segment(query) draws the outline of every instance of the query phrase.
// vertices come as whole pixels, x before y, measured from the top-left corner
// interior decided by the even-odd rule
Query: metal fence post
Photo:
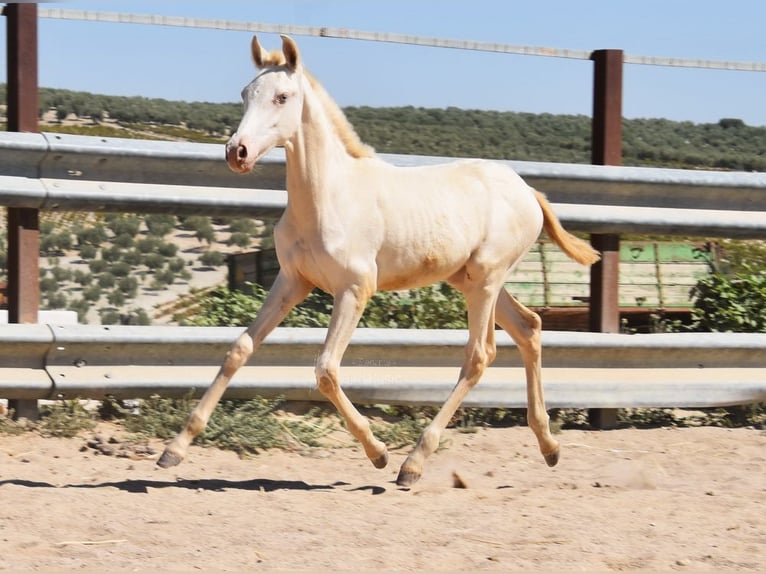
[[[593,113],[592,124],[592,163],[596,165],[622,165],[622,82],[623,50],[597,50],[590,55],[594,65]],[[591,244],[602,253],[602,260],[591,267],[589,312],[590,316],[590,330],[596,332],[619,333],[619,234],[592,234]],[[590,423],[597,428],[613,428],[617,422],[617,409],[590,409],[589,414]]]
[[[7,105],[8,131],[38,132],[38,66],[37,43],[37,4],[27,4],[12,3],[5,6],[4,13],[7,19]],[[7,208],[8,274],[8,320],[12,323],[37,323],[40,293],[39,292],[39,213],[37,209],[23,208]],[[36,400],[16,400],[8,402],[17,417],[36,418],[38,413]]]

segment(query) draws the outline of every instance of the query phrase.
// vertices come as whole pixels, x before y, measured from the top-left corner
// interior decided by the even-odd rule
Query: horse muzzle
[[[226,160],[229,167],[232,171],[239,173],[246,173],[252,170],[256,160],[250,159],[251,155],[246,145],[241,141],[234,141],[232,138],[226,145]]]

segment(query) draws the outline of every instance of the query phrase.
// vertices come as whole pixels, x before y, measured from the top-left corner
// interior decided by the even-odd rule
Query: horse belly
[[[456,201],[455,194],[445,193],[433,193],[428,199],[421,194],[419,205],[415,210],[410,200],[402,199],[398,206],[407,206],[408,209],[399,209],[395,216],[389,218],[384,243],[377,256],[378,284],[380,289],[392,290],[421,287],[448,278],[465,266],[472,253],[482,241],[486,233],[488,222],[486,208],[479,202]]]
[[[377,259],[378,289],[383,290],[394,290],[423,287],[448,278],[464,267],[471,254],[471,249],[468,242],[422,242],[418,244],[412,243],[391,249],[387,249],[380,252]]]

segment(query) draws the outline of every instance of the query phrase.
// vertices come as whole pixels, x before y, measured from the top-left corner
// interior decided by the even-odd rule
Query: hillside
[[[581,163],[590,163],[590,118],[586,116],[523,113],[456,109],[347,107],[344,111],[363,139],[380,152],[414,154]],[[46,119],[45,130],[131,137],[151,137],[197,141],[223,141],[236,126],[241,116],[241,104],[231,103],[182,102],[138,97],[121,97],[47,88],[40,88],[41,117]],[[737,118],[725,118],[716,123],[699,124],[658,119],[625,119],[623,126],[623,165],[766,171],[766,127],[748,126]],[[5,85],[0,83],[0,104],[5,102]]]

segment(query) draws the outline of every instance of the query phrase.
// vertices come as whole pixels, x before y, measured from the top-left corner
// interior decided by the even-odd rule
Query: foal
[[[244,114],[238,129],[226,145],[226,159],[232,171],[248,173],[259,158],[276,146],[285,147],[288,205],[273,234],[281,270],[256,319],[233,344],[213,382],[188,419],[185,427],[166,449],[157,463],[164,468],[182,461],[192,440],[202,431],[231,378],[285,316],[317,286],[334,297],[334,305],[327,336],[315,368],[318,389],[333,403],[375,467],[383,469],[389,459],[386,446],[372,435],[368,420],[357,411],[340,387],[340,362],[368,300],[377,291],[421,287],[444,279],[465,295],[467,306],[469,339],[457,384],[400,469],[396,483],[406,487],[420,478],[425,458],[436,450],[441,434],[465,396],[496,356],[495,324],[506,330],[518,345],[525,366],[528,401],[528,421],[548,466],[557,464],[560,448],[550,432],[541,383],[540,318],[504,290],[506,277],[534,243],[542,230],[571,258],[585,265],[598,261],[598,254],[585,242],[565,232],[543,195],[528,186],[512,169],[498,163],[471,159],[437,166],[402,168],[386,164],[361,142],[339,108],[304,67],[296,43],[282,35],[282,50],[269,53],[253,37],[251,54],[260,73],[243,89]]]

